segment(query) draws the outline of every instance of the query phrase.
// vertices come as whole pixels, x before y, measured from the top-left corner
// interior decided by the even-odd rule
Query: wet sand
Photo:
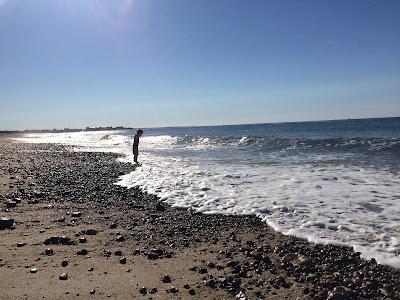
[[[7,135],[0,135],[0,217],[7,218],[0,221],[0,299],[67,299],[71,298],[156,299],[348,299],[376,298],[400,299],[400,271],[362,259],[359,254],[346,247],[317,245],[277,233],[254,216],[205,215],[167,206],[155,196],[144,193],[137,189],[125,189],[114,184],[120,175],[133,171],[133,165],[116,162],[116,154],[72,152],[67,147],[47,144],[23,144],[9,141]]]

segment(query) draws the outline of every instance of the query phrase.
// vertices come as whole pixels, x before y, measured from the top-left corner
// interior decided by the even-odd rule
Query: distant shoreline
[[[260,125],[264,125],[269,124],[273,125],[282,124],[309,123],[314,123],[335,122],[368,120],[385,119],[396,119],[400,118],[400,116],[392,116],[388,117],[380,117],[358,118],[327,119],[325,120],[305,120],[270,122],[239,123],[235,124],[220,124],[198,125],[182,125],[160,126],[143,126],[140,128],[147,129],[153,129],[176,128],[182,128],[189,127],[187,128],[208,127],[220,127]],[[59,129],[37,129],[15,130],[0,130],[0,134],[7,133],[51,133],[74,132],[97,131],[126,130],[131,130],[135,128],[119,126],[115,127],[110,127],[87,127],[83,129],[79,129],[77,128],[73,129],[69,128]]]
[[[83,132],[104,131],[109,131],[126,130],[130,130],[134,128],[128,127],[119,126],[117,127],[87,127],[84,129],[72,129],[68,128],[60,129],[44,129],[38,130],[34,129],[30,130],[6,130],[0,131],[0,134],[5,134],[26,133],[54,133],[75,132]]]

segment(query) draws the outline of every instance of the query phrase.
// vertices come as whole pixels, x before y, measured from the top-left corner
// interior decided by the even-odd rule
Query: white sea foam
[[[275,229],[285,234],[298,236],[317,243],[338,243],[352,246],[366,258],[374,257],[379,262],[400,268],[400,177],[395,173],[370,167],[363,167],[345,164],[339,165],[323,164],[329,160],[329,154],[314,158],[313,162],[271,164],[263,163],[257,164],[239,160],[227,163],[227,160],[205,159],[201,152],[208,147],[216,147],[209,140],[201,139],[181,146],[177,138],[166,135],[142,137],[140,147],[140,159],[143,165],[131,173],[120,177],[118,184],[129,188],[136,186],[155,194],[171,205],[181,207],[189,207],[203,213],[244,214],[256,214]],[[47,142],[73,145],[78,151],[106,151],[124,153],[123,161],[132,161],[130,138],[113,132],[35,134],[17,140],[27,142]],[[199,152],[187,156],[179,155],[179,149],[184,148]],[[249,138],[243,137],[238,139],[238,144],[248,143]],[[173,155],[167,155],[173,150]]]

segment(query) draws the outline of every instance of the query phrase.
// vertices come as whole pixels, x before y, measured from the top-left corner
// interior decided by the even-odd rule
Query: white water
[[[198,141],[194,144],[182,146],[177,144],[177,139],[169,136],[151,136],[141,138],[140,151],[140,161],[144,164],[131,173],[121,176],[117,184],[128,187],[139,186],[146,191],[157,195],[172,206],[189,207],[204,213],[243,214],[256,214],[275,229],[283,233],[298,236],[314,242],[323,243],[338,243],[352,246],[366,258],[374,257],[378,262],[400,268],[400,180],[399,176],[386,170],[379,170],[348,165],[325,165],[321,163],[329,157],[316,157],[314,163],[288,164],[267,164],[215,159],[215,157],[205,158],[202,151],[216,146],[205,139]],[[35,142],[58,143],[72,145],[79,151],[105,151],[125,154],[121,161],[132,161],[130,139],[115,132],[82,132],[84,133],[33,134],[17,140],[27,142]],[[185,147],[194,153],[189,156],[179,155],[179,147]],[[166,155],[173,148],[176,155]],[[246,138],[242,137],[239,142],[245,142]]]

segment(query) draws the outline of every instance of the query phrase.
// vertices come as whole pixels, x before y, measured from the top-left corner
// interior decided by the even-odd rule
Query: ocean
[[[139,146],[141,166],[131,173],[121,176],[116,183],[128,188],[138,186],[147,192],[155,194],[169,204],[209,214],[255,214],[275,229],[285,234],[301,237],[313,242],[351,245],[366,258],[375,258],[378,262],[400,268],[400,118],[369,119],[265,124],[192,127],[145,128]],[[19,139],[20,141],[57,143],[71,145],[78,151],[106,151],[125,154],[120,160],[133,162],[132,145],[134,130],[125,131],[31,134]]]

